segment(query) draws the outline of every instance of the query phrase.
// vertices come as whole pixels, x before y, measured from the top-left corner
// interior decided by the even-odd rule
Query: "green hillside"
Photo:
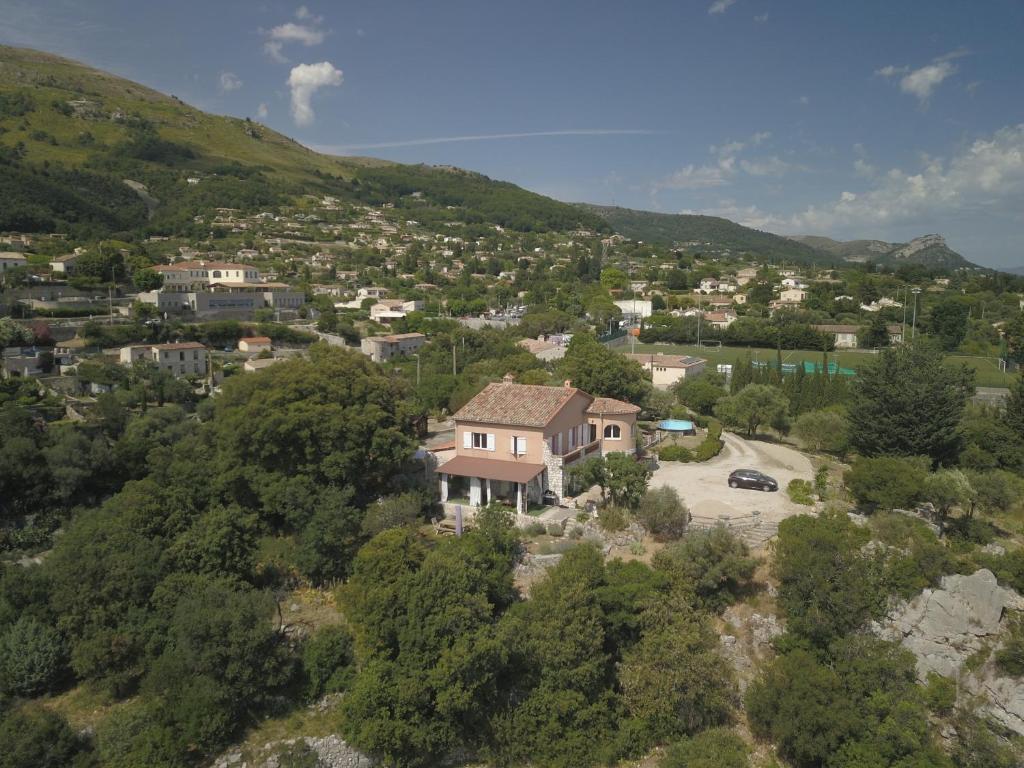
[[[748,228],[720,217],[683,214],[665,214],[614,207],[584,204],[580,207],[602,216],[616,231],[625,236],[657,244],[670,245],[692,242],[711,243],[716,249],[728,249],[736,253],[750,253],[765,260],[807,263],[822,263],[832,261],[832,257],[808,245],[780,236]]]
[[[163,233],[182,230],[196,214],[215,206],[249,209],[280,203],[299,193],[325,193],[355,202],[391,201],[401,206],[400,196],[421,192],[415,203],[419,220],[433,217],[472,223],[493,223],[523,231],[586,228],[608,230],[601,218],[577,208],[480,175],[452,169],[401,165],[365,158],[335,157],[317,153],[252,120],[206,114],[176,98],[84,65],[38,51],[0,46],[0,199],[0,230],[69,231],[81,237],[144,230]],[[150,216],[143,202],[123,183],[126,178],[144,184],[159,203]],[[188,185],[188,176],[203,176],[202,185]]]

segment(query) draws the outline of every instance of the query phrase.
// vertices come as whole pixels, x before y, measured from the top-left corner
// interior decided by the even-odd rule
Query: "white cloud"
[[[968,55],[967,49],[960,48],[938,57],[928,64],[916,69],[912,69],[908,66],[887,65],[875,71],[875,74],[887,78],[900,76],[899,87],[905,93],[915,96],[922,105],[926,105],[935,89],[959,70],[952,60]]]
[[[801,95],[798,99],[798,104],[805,106],[810,104],[810,98],[806,95]]]
[[[266,103],[259,103],[256,113],[258,119],[265,119],[268,117],[269,111],[268,107]]]
[[[222,91],[228,92],[240,89],[244,83],[233,73],[229,72],[222,72],[219,77],[220,87]]]
[[[287,63],[290,61],[283,53],[283,44],[279,41],[268,41],[264,43],[264,52],[277,63]]]
[[[1024,124],[1002,128],[989,137],[976,140],[947,161],[941,158],[925,157],[921,169],[912,173],[896,168],[877,176],[871,189],[858,193],[843,192],[838,200],[818,206],[811,206],[791,216],[766,216],[777,229],[790,233],[860,231],[866,228],[881,229],[891,226],[920,224],[927,229],[929,221],[938,217],[976,213],[1020,217],[1020,202],[1024,193]]]
[[[697,189],[721,186],[729,183],[730,171],[717,166],[697,166],[690,164],[679,169],[669,176],[655,183],[655,191],[663,189]]]
[[[722,14],[730,7],[735,4],[736,0],[715,0],[709,7],[707,13],[710,14]]]
[[[777,156],[773,156],[757,159],[750,160],[744,159],[740,160],[740,168],[746,173],[753,176],[780,176],[792,169],[792,165],[784,161]]]
[[[326,33],[312,26],[288,22],[270,29],[269,37],[272,41],[289,42],[298,42],[308,47],[318,45],[323,42]]]
[[[769,17],[768,11],[760,15],[756,15],[752,18],[754,18],[755,22],[762,23],[766,22]]]
[[[875,176],[877,169],[863,158],[857,158],[853,164],[855,174],[860,177],[865,178],[871,178]]]
[[[666,177],[655,182],[652,188],[653,193],[665,189],[698,189],[728,185],[740,172],[752,176],[780,176],[793,169],[793,166],[774,155],[760,158],[740,158],[739,155],[752,147],[760,146],[771,137],[771,132],[756,132],[747,139],[740,141],[730,141],[720,145],[712,145],[709,149],[710,154],[715,158],[714,162],[702,165],[688,164]]]
[[[312,105],[312,97],[319,88],[332,86],[336,87],[341,85],[343,81],[343,73],[329,62],[325,61],[315,64],[300,64],[292,68],[287,83],[291,91],[291,108],[293,119],[298,126],[306,126],[312,123],[315,117]]]

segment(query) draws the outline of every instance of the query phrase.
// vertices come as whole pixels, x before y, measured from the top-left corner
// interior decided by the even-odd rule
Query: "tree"
[[[368,508],[362,523],[362,532],[371,537],[386,529],[414,525],[424,520],[423,498],[416,492],[408,492],[398,495],[382,498]]]
[[[33,335],[30,329],[9,317],[0,317],[0,349],[11,346],[21,346],[31,344],[33,340]]]
[[[826,409],[806,412],[797,417],[794,427],[794,432],[800,439],[806,447],[815,452],[827,451],[841,456],[845,453],[849,442],[849,424],[843,413],[832,409]]]
[[[354,675],[354,656],[351,636],[344,627],[335,625],[321,627],[307,640],[302,649],[302,670],[306,682],[305,693],[307,699],[314,701],[327,694],[343,691],[349,686]]]
[[[1019,441],[1024,441],[1024,370],[1012,381],[1009,391],[1004,403],[1004,420],[1006,424],[1013,432]]]
[[[690,518],[689,511],[682,502],[677,491],[668,485],[646,491],[641,500],[636,515],[641,525],[659,541],[680,539],[685,532]]]
[[[630,509],[636,508],[647,490],[647,484],[651,473],[645,464],[637,461],[632,455],[617,452],[610,454],[604,458],[606,481],[610,498],[613,504]]]
[[[885,509],[908,508],[921,499],[928,470],[927,459],[885,456],[877,457],[859,457],[845,475],[845,483],[859,504]]]
[[[961,420],[967,400],[973,393],[974,372],[962,366],[958,368],[945,365],[940,351],[918,344],[883,351],[877,360],[860,368],[853,384],[849,413],[851,444],[856,451],[865,456],[893,455],[914,456],[929,456],[935,464],[955,461],[961,442]]]
[[[968,329],[969,307],[961,301],[953,298],[943,300],[933,307],[931,314],[931,329],[934,335],[940,340],[943,349],[948,351],[955,350],[965,338]]]
[[[39,705],[26,704],[6,712],[0,711],[0,744],[4,745],[0,752],[0,768],[90,768],[95,765],[86,743],[74,732],[63,717]]]
[[[771,424],[774,428],[786,427],[789,404],[788,399],[775,387],[762,384],[749,384],[734,395],[721,399],[714,408],[715,413],[726,425],[736,428],[745,429],[748,436],[753,436],[761,424]]]
[[[885,318],[879,314],[875,314],[867,327],[862,329],[858,337],[858,344],[861,348],[874,349],[888,347],[890,343],[890,339]]]
[[[719,610],[734,602],[750,589],[757,562],[750,554],[746,544],[724,526],[716,526],[709,529],[692,532],[682,540],[659,551],[654,558],[655,569],[668,575],[675,586],[694,596],[699,604],[710,610]]]
[[[970,516],[973,512],[974,504],[979,495],[964,472],[958,469],[943,469],[927,475],[923,481],[922,495],[925,500],[933,504],[941,521],[945,520],[954,507],[959,507]]]
[[[135,271],[132,275],[132,281],[140,292],[159,290],[163,284],[163,275],[151,269],[142,269]]]
[[[602,502],[606,500],[607,477],[605,460],[601,457],[592,457],[579,464],[573,465],[570,469],[573,484],[587,490],[596,484],[600,489]]]
[[[723,727],[715,727],[669,746],[665,756],[659,764],[659,768],[749,768],[749,749],[743,740],[733,730]]]
[[[650,386],[642,367],[635,361],[600,344],[594,336],[584,333],[578,333],[573,336],[560,366],[563,376],[575,386],[592,395],[615,398],[633,403],[642,403]]]
[[[727,394],[724,388],[717,383],[710,375],[702,375],[695,378],[687,377],[681,380],[674,386],[675,392],[680,402],[702,415],[709,415],[713,413],[715,404]]]

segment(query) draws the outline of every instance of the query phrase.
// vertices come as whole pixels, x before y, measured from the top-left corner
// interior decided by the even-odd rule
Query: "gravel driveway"
[[[662,462],[651,478],[650,488],[667,485],[676,489],[695,518],[746,517],[757,510],[764,521],[778,522],[785,518],[812,509],[791,503],[785,490],[789,481],[796,478],[813,481],[814,471],[809,458],[792,448],[744,439],[731,433],[723,432],[724,448],[716,458],[700,463]],[[727,483],[728,476],[733,470],[742,468],[757,469],[775,478],[779,484],[779,492],[767,492],[730,488]]]

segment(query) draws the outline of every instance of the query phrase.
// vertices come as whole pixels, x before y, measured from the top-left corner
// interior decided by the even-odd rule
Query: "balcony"
[[[563,454],[554,456],[555,459],[560,461],[563,467],[569,466],[579,461],[584,460],[600,453],[601,447],[601,439],[596,439],[591,442],[578,447]]]

